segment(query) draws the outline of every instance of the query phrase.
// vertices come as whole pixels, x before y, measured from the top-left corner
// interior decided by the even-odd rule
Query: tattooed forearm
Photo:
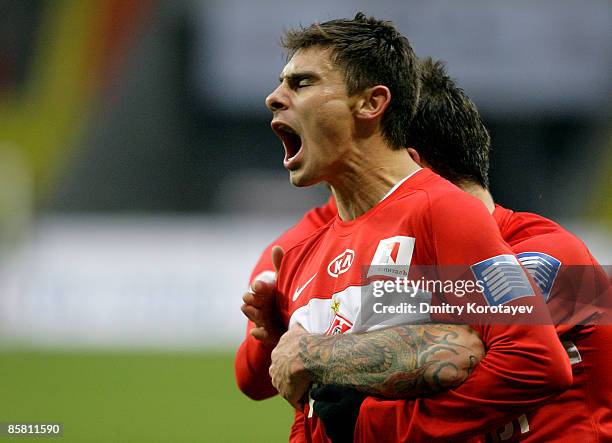
[[[330,336],[320,335],[304,335],[300,340],[300,356],[306,369],[314,382],[339,385],[354,388],[372,395],[390,398],[404,398],[430,394],[458,386],[464,381],[484,355],[482,343],[475,332],[466,326],[442,324],[412,325],[400,326],[378,331],[361,334],[347,334]]]

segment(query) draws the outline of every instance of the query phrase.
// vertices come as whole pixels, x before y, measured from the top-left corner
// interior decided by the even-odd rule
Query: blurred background
[[[478,105],[493,136],[491,190],[498,201],[516,210],[532,211],[551,217],[582,237],[602,264],[612,265],[612,4],[607,0],[575,0],[502,3],[483,1],[323,1],[298,2],[230,0],[186,1],[134,0],[1,0],[0,5],[0,393],[0,422],[63,422],[66,441],[286,441],[292,411],[279,399],[255,403],[242,396],[233,383],[232,353],[244,335],[245,322],[239,308],[250,270],[262,249],[309,208],[326,200],[325,188],[293,189],[282,166],[283,148],[270,129],[264,98],[276,85],[285,60],[278,43],[284,29],[318,20],[352,16],[359,10],[394,21],[418,54],[447,61],[449,72]]]

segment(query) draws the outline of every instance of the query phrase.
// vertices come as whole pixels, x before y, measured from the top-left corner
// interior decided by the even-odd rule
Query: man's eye
[[[297,88],[301,88],[306,87],[311,85],[309,84],[308,80],[303,79],[305,80],[301,80],[296,84]]]

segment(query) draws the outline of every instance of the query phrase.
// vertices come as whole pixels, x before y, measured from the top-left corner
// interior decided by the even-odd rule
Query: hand
[[[251,284],[251,290],[243,295],[243,299],[244,303],[241,307],[242,312],[256,325],[250,332],[253,337],[270,346],[276,346],[281,336],[285,330],[281,323],[276,309],[277,283],[277,276],[284,253],[280,247],[274,246],[272,250],[272,261],[275,268],[276,272],[267,271],[257,276]]]
[[[312,381],[308,373],[300,356],[300,339],[308,333],[299,325],[295,325],[286,332],[281,338],[277,346],[272,352],[272,363],[269,370],[273,386],[278,390],[279,394],[283,397],[297,410],[302,411],[307,400],[306,395]]]

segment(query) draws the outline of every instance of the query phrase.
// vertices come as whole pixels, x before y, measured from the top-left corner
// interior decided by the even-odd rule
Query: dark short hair
[[[375,85],[383,85],[390,89],[391,101],[382,119],[382,132],[386,140],[392,147],[397,149],[406,147],[408,129],[416,110],[420,87],[419,83],[418,62],[408,40],[397,31],[391,22],[368,17],[360,12],[352,19],[337,19],[304,27],[286,32],[282,42],[289,59],[299,50],[318,46],[331,49],[332,62],[343,71],[348,94],[352,95]]]
[[[488,189],[488,180],[490,136],[475,105],[447,74],[444,64],[439,61],[434,62],[430,57],[421,61],[420,71],[421,75],[421,96],[416,114],[411,123],[408,139],[409,146],[417,150],[422,158],[430,164],[433,170],[453,183],[475,182]]]

